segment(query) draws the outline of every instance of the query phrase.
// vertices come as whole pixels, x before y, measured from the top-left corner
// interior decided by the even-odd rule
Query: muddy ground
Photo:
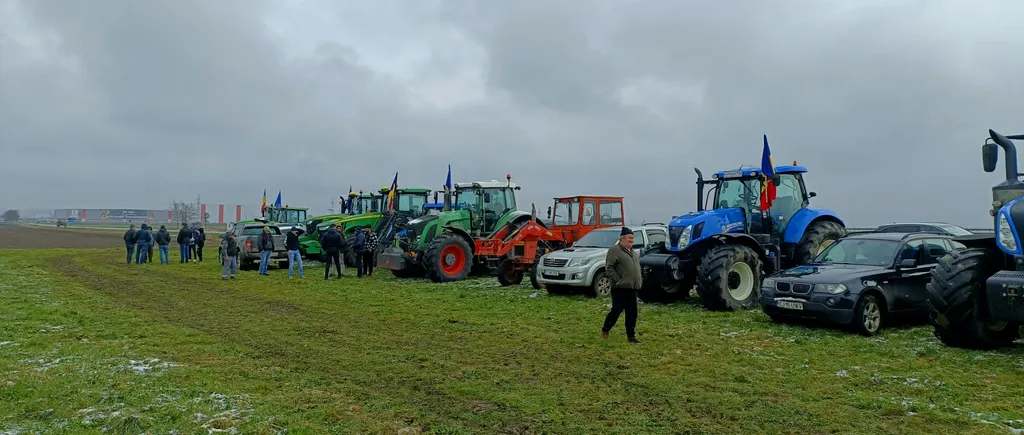
[[[32,227],[24,226],[0,225],[0,249],[45,249],[68,248],[123,248],[122,232],[117,231],[80,230],[76,229]]]

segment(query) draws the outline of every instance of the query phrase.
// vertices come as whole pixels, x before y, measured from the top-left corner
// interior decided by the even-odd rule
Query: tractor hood
[[[422,229],[426,224],[438,218],[438,215],[425,215],[418,218],[411,220],[406,223],[406,228],[414,228],[418,230]]]
[[[669,222],[669,243],[667,247],[671,252],[681,250],[694,243],[717,234],[733,232],[741,232],[745,230],[744,219],[744,211],[740,208],[730,208],[724,209],[708,210],[688,213],[674,218]]]

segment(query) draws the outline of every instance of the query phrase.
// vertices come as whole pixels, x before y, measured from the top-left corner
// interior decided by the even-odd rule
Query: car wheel
[[[593,279],[587,296],[594,297],[606,297],[611,295],[612,284],[610,279],[600,270]]]
[[[866,295],[859,300],[855,308],[854,327],[860,335],[869,336],[873,336],[878,334],[883,327],[885,314],[884,309],[879,300],[875,295]]]

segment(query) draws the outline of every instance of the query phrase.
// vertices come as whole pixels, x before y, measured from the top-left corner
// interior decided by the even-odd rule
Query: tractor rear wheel
[[[931,280],[926,286],[929,298],[927,302],[935,336],[947,346],[970,349],[987,350],[1010,345],[1020,334],[1020,324],[1008,322],[990,322],[983,318],[982,296],[986,289],[985,280],[998,271],[1002,253],[977,248],[954,252],[937,260],[937,264],[931,271]]]
[[[397,270],[392,269],[391,272],[394,277],[402,279],[422,277],[424,272],[423,268],[416,266],[412,265],[408,265],[405,269]]]
[[[803,265],[807,264],[821,252],[835,242],[846,235],[846,229],[838,223],[830,221],[815,221],[806,228],[803,236],[795,248],[791,265]]]
[[[638,294],[641,300],[647,303],[672,303],[688,299],[690,291],[694,288],[695,279],[689,275],[680,281],[669,280],[669,281],[656,280],[644,281],[642,289]]]
[[[745,245],[727,244],[712,248],[703,256],[698,267],[698,293],[705,308],[714,311],[725,311],[752,308],[758,304],[762,274],[762,263],[757,253]]]
[[[469,274],[472,267],[472,249],[464,239],[454,234],[443,234],[434,238],[426,249],[424,266],[430,279],[435,282],[447,282],[464,280]]]
[[[500,285],[504,287],[506,286],[517,285],[521,283],[524,277],[524,274],[522,270],[516,270],[514,262],[510,259],[503,259],[498,267],[497,274],[497,278]]]

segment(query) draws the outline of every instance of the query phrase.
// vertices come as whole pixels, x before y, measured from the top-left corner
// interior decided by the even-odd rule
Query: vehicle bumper
[[[537,279],[538,282],[545,285],[559,285],[580,287],[589,285],[588,279],[589,271],[586,266],[578,267],[546,267],[542,265],[536,265]]]
[[[260,252],[242,252],[239,256],[239,261],[260,261]],[[271,260],[287,260],[287,251],[274,251],[271,255]]]
[[[392,270],[404,270],[410,266],[416,256],[415,253],[409,253],[394,247],[390,247],[385,249],[376,256],[376,267],[378,268]]]
[[[855,300],[843,295],[817,294],[804,295],[797,297],[786,294],[779,294],[773,291],[762,289],[760,302],[763,312],[771,316],[779,316],[808,319],[842,325],[850,324],[854,317]],[[780,307],[780,301],[783,305],[796,304],[801,308]]]
[[[986,284],[986,292],[989,316],[993,321],[1024,322],[1024,276],[1021,272],[1004,270],[998,272],[987,279]]]

